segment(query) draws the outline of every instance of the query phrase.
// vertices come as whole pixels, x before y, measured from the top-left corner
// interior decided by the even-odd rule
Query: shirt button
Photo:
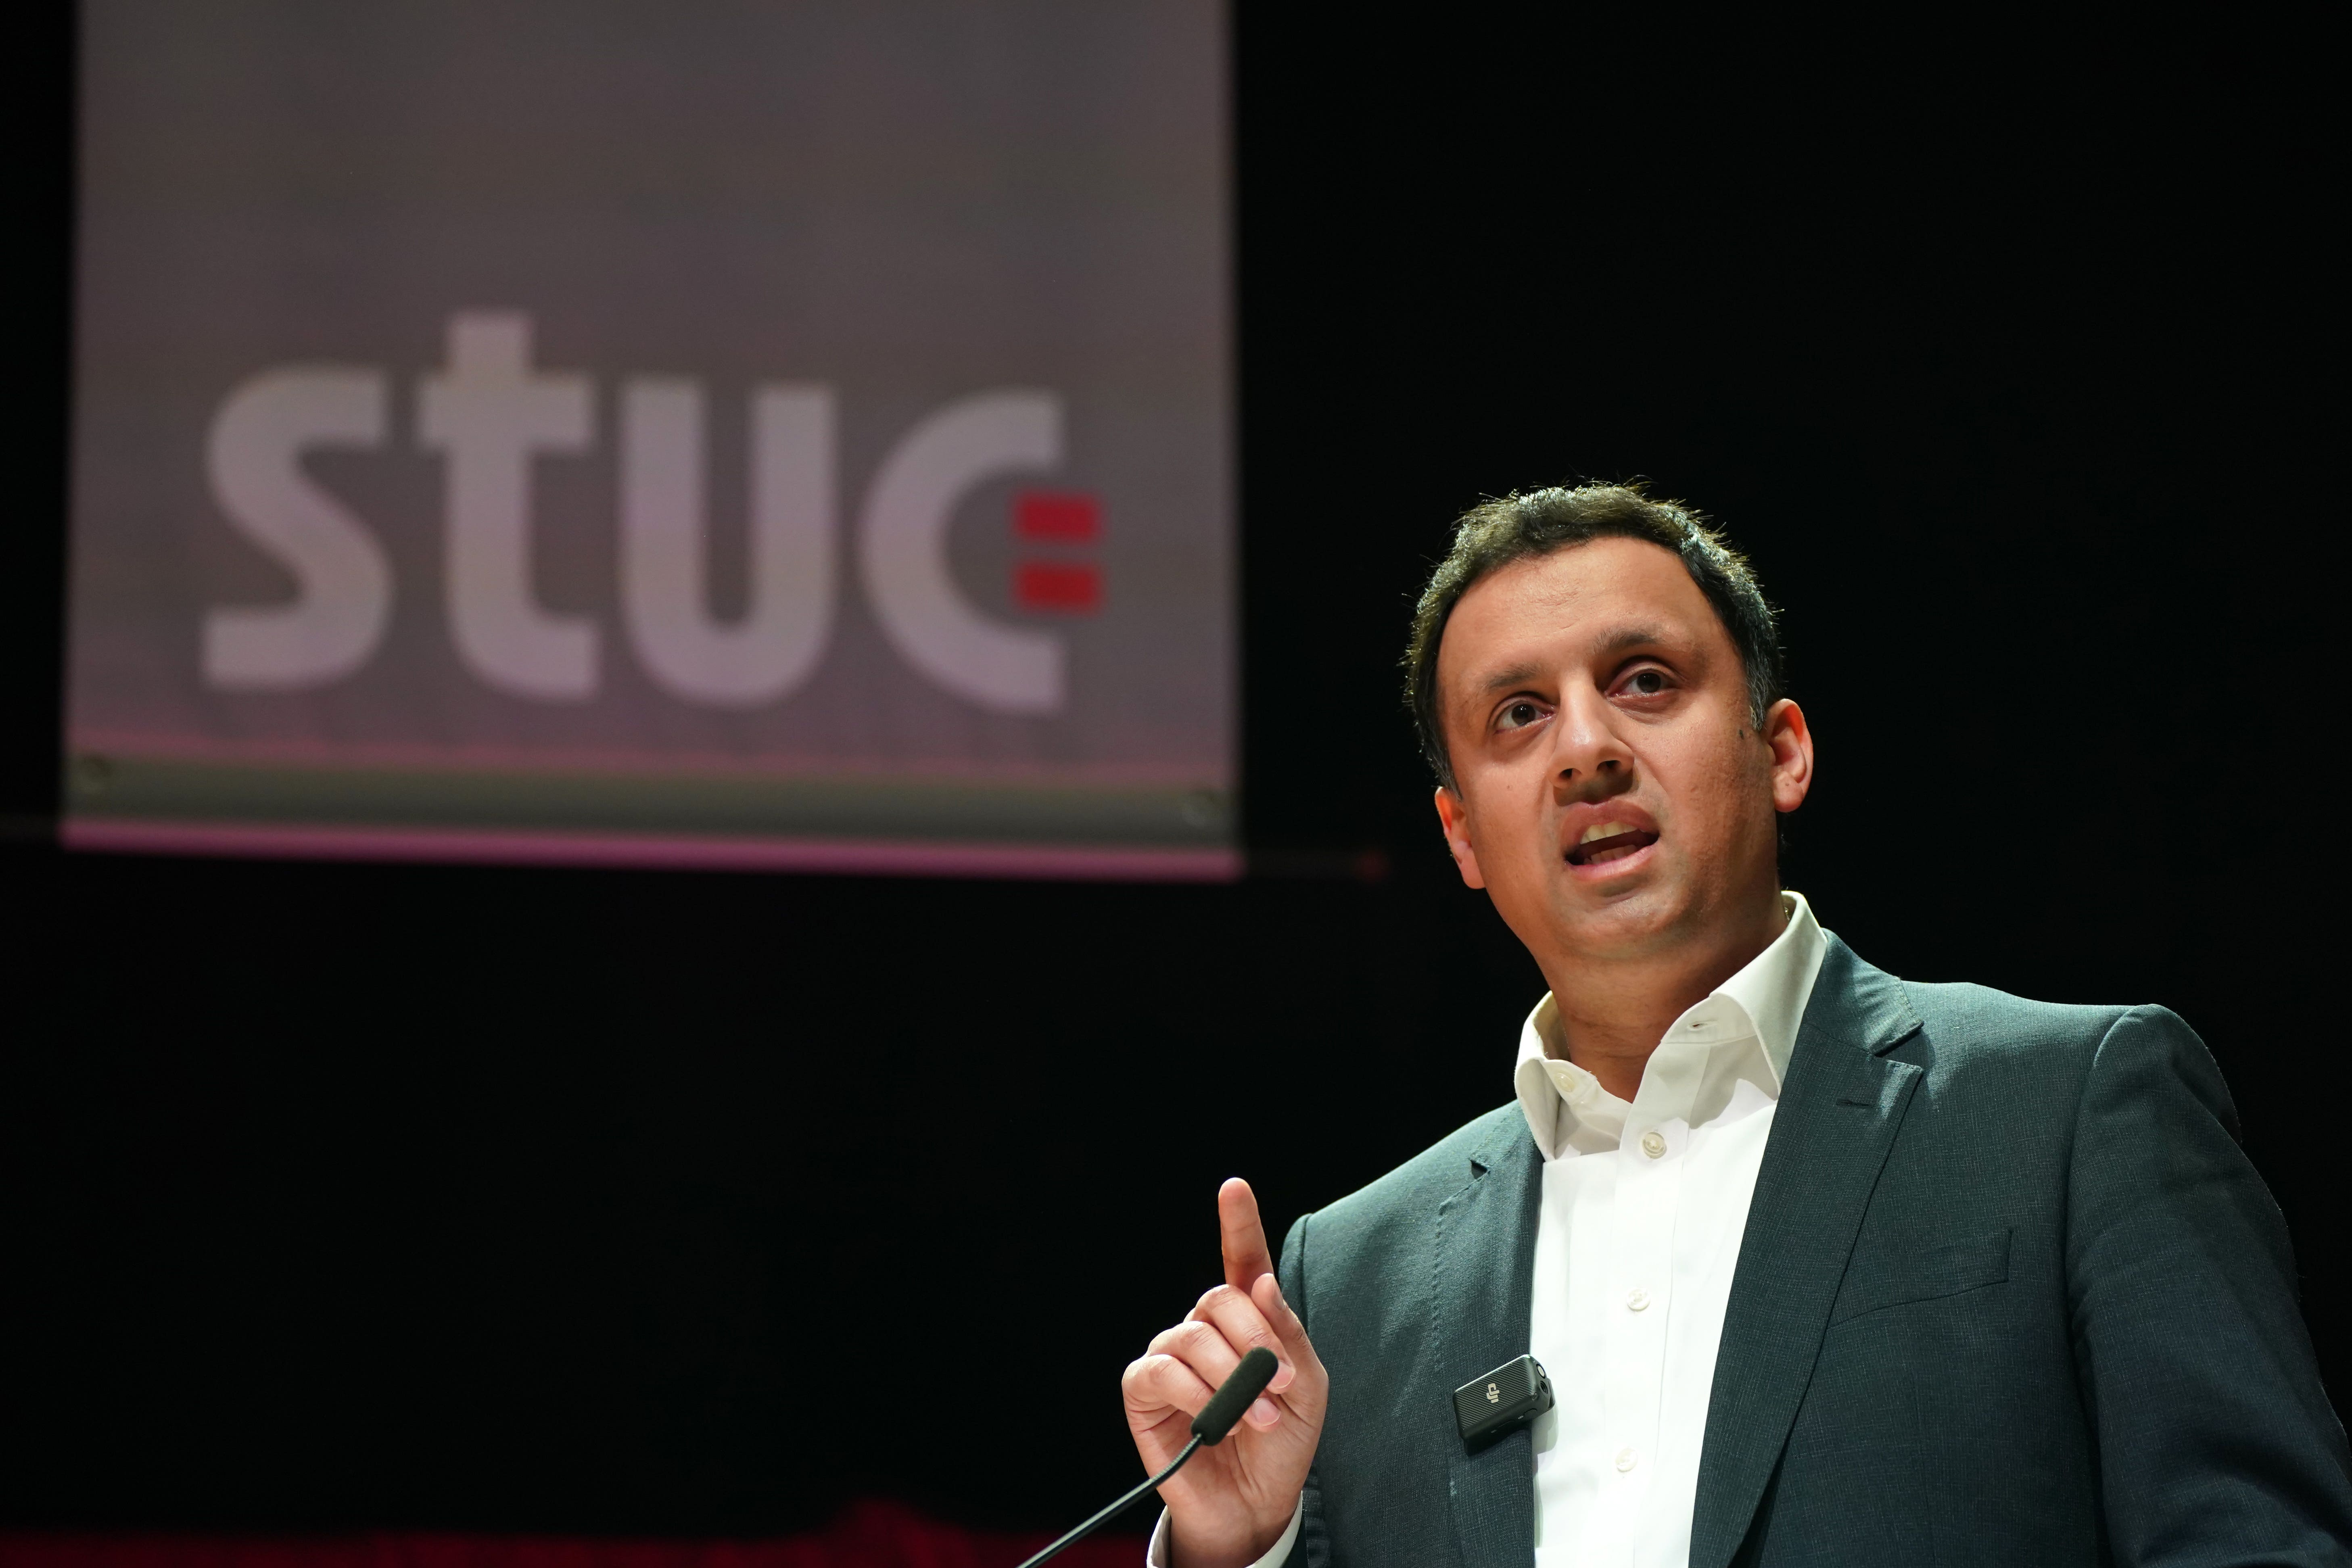
[[[1652,1159],[1661,1158],[1666,1151],[1666,1142],[1661,1133],[1654,1131],[1643,1135],[1641,1141],[1641,1146],[1645,1154]]]
[[[1629,1472],[1636,1467],[1638,1457],[1634,1449],[1629,1447],[1619,1450],[1615,1458],[1615,1468],[1621,1473]]]
[[[1650,1303],[1651,1298],[1645,1289],[1636,1287],[1628,1293],[1625,1304],[1629,1310],[1638,1312],[1643,1310]]]

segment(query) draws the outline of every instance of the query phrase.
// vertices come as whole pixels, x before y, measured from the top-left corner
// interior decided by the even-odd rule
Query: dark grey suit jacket
[[[1907,984],[1869,966],[1832,937],[1796,1043],[1744,1233],[1712,1390],[1694,1519],[1692,1568],[1731,1564],[2338,1564],[2352,1562],[2352,1496],[2344,1433],[2319,1384],[2281,1215],[2236,1142],[2235,1111],[2210,1054],[2168,1011],[2040,1005],[1973,985]],[[1337,1565],[1528,1565],[1533,1555],[1533,1449],[1525,1431],[1473,1457],[1457,1438],[1450,1391],[1527,1351],[1541,1162],[1516,1103],[1483,1117],[1368,1188],[1298,1221],[1285,1241],[1279,1278],[1331,1373],[1331,1400],[1294,1561]]]

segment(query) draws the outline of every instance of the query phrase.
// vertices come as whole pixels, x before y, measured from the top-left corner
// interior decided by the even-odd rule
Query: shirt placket
[[[1630,1120],[1622,1141],[1610,1256],[1604,1413],[1607,1455],[1602,1493],[1608,1500],[1607,1561],[1631,1562],[1638,1543],[1638,1526],[1657,1454],[1667,1345],[1667,1321],[1673,1299],[1673,1245],[1689,1139],[1687,1124],[1678,1119],[1652,1126]]]

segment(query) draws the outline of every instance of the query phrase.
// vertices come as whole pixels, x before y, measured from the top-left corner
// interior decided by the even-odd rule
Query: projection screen
[[[1189,879],[1236,874],[1233,379],[1225,40],[1213,0],[695,4],[87,0],[83,33],[64,839],[91,849]]]

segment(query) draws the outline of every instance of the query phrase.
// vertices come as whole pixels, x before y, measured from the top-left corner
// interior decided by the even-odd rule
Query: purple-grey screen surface
[[[705,4],[88,0],[83,19],[66,837],[81,847],[1157,877],[1232,875],[1235,851],[1232,374],[1224,37],[1216,0]]]

